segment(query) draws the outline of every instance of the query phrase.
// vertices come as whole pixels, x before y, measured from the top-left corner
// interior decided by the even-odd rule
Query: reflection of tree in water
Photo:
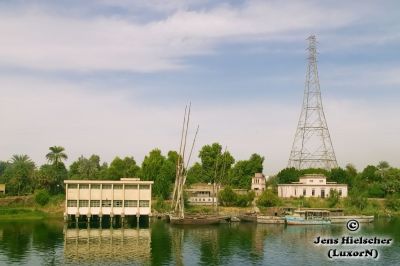
[[[9,262],[21,262],[26,258],[26,254],[29,249],[30,239],[31,239],[32,229],[33,229],[31,224],[27,224],[16,222],[10,223],[0,223],[0,229],[3,231],[2,236],[2,241],[0,241],[0,248],[4,254],[9,258]]]
[[[184,231],[182,228],[176,227],[170,227],[171,236],[172,242],[172,249],[174,256],[174,264],[178,266],[180,266],[184,265],[183,261],[183,257],[184,237]]]
[[[394,217],[387,219],[383,218],[375,220],[374,224],[368,224],[370,225],[362,224],[360,225],[362,232],[363,232],[368,235],[378,235],[389,236],[394,239],[395,244],[400,242],[400,218],[398,217]]]
[[[0,249],[8,258],[10,262],[15,262],[22,263],[25,259],[28,251],[32,249],[36,250],[43,261],[43,264],[55,263],[56,257],[56,249],[63,243],[62,223],[54,223],[39,221],[25,221],[17,222],[13,221],[13,222],[0,223],[0,231],[2,231],[2,239],[0,242]]]
[[[63,241],[63,232],[62,234],[63,223],[59,222],[45,223],[42,222],[33,224],[32,239],[32,244],[39,252],[43,252],[44,256],[42,256],[44,263],[42,264],[54,264],[57,259],[58,259],[56,253],[56,249]]]
[[[199,248],[200,258],[200,264],[205,265],[218,265],[222,263],[227,264],[234,256],[239,255],[242,259],[256,263],[262,261],[264,252],[263,253],[265,239],[270,229],[262,226],[259,227],[254,224],[228,224],[224,225],[192,228],[185,229],[185,236],[187,236],[187,241],[191,241]]]
[[[171,248],[172,250],[171,241],[171,237],[168,229],[169,225],[162,221],[156,220],[151,224],[151,261],[152,265],[163,265],[168,264],[171,260]]]

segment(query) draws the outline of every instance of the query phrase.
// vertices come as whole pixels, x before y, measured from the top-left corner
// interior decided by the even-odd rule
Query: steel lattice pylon
[[[308,64],[302,109],[297,128],[290,156],[289,160],[288,167],[295,167],[296,169],[319,168],[329,170],[337,167],[337,163],[329,132],[323,109],[318,74],[317,64],[316,37],[313,35],[308,38],[309,43],[308,52],[309,50]]]

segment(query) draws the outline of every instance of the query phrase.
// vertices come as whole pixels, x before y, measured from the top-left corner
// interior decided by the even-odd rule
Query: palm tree
[[[54,165],[56,165],[56,166],[64,160],[68,160],[68,156],[63,152],[65,151],[64,147],[58,146],[52,146],[54,147],[49,147],[50,152],[47,154],[46,155],[47,160]]]
[[[11,175],[17,184],[18,185],[17,192],[18,196],[20,193],[21,189],[27,191],[29,188],[29,184],[32,178],[33,178],[33,174],[35,167],[35,165],[33,161],[26,155],[13,155],[11,159],[11,169],[12,173]]]

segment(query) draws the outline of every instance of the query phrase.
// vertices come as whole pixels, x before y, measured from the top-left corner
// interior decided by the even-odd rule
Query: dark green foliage
[[[232,165],[235,161],[234,159],[228,151],[222,153],[222,146],[216,142],[211,145],[207,145],[203,146],[199,153],[199,158],[201,159],[202,173],[201,182],[207,182],[205,183],[215,182],[219,182],[224,184],[228,178],[228,174],[230,169]]]
[[[337,207],[335,206],[339,203],[340,199],[340,196],[337,190],[331,190],[329,196],[327,200],[328,202],[328,207],[330,208]]]
[[[171,150],[168,154],[168,158],[164,157],[159,149],[153,149],[144,159],[139,174],[142,180],[154,180],[153,190],[153,194],[166,199],[170,197],[172,186],[176,176],[176,161],[178,157],[177,153]]]
[[[219,202],[224,206],[233,206],[236,204],[237,198],[237,194],[233,191],[231,187],[227,186],[222,190],[220,191],[218,196],[219,198]]]
[[[280,200],[278,196],[270,190],[266,190],[261,194],[256,203],[257,203],[258,206],[267,207],[272,207],[277,206],[280,204]]]
[[[251,184],[251,180],[255,173],[262,173],[263,167],[264,158],[257,154],[252,154],[249,160],[238,161],[231,170],[229,175],[230,177],[228,184],[234,187],[246,189],[250,189]]]
[[[380,178],[381,177],[377,175],[377,167],[370,165],[369,165],[362,171],[361,175],[364,180],[369,181],[378,181]]]
[[[385,207],[391,210],[396,211],[400,211],[400,197],[395,195],[391,195],[387,197],[385,203]]]
[[[72,163],[70,167],[69,175],[70,179],[88,179],[93,180],[100,179],[101,166],[100,165],[100,157],[97,155],[93,155],[89,158],[86,158],[82,156],[78,158],[78,160]]]
[[[186,183],[190,185],[191,184],[197,183],[202,181],[203,175],[203,169],[200,163],[197,162],[188,170]]]
[[[11,162],[7,164],[2,177],[2,182],[6,183],[7,189],[7,193],[11,195],[21,195],[28,194],[32,193],[34,182],[35,169],[35,165],[31,159],[26,155],[12,155]]]
[[[46,189],[49,193],[54,194],[62,193],[64,190],[64,186],[63,182],[68,176],[68,172],[63,163],[61,162],[56,165],[55,164],[51,165],[48,164],[42,165],[36,174],[36,189]]]
[[[250,206],[252,202],[254,199],[255,195],[254,191],[251,191],[243,195],[238,193],[235,205],[239,207],[245,207]]]
[[[354,188],[350,191],[349,196],[347,199],[348,204],[362,210],[367,207],[368,203],[367,197],[360,191]]]
[[[378,183],[373,183],[368,186],[368,197],[375,198],[383,198],[385,196],[385,192],[383,187],[382,184]]]
[[[301,176],[301,172],[293,167],[291,168],[286,168],[280,171],[277,175],[277,179],[279,184],[288,184],[292,182],[296,182],[298,181],[300,176]]]
[[[235,193],[233,189],[231,187],[227,186],[219,192],[218,197],[219,203],[224,206],[232,206],[245,207],[249,206],[254,199],[255,195],[253,191],[251,191],[245,194],[239,194]]]
[[[126,157],[122,159],[117,156],[114,159],[111,163],[108,169],[107,173],[108,179],[117,180],[121,179],[122,178],[137,177],[140,168],[141,167],[137,166],[136,162],[133,157]]]
[[[330,181],[332,182],[336,182],[342,184],[347,184],[350,178],[348,177],[347,172],[343,169],[339,167],[340,168],[336,168],[332,169],[328,176]]]
[[[156,211],[161,213],[164,212],[169,211],[169,205],[167,205],[167,204],[162,197],[157,197],[156,203],[152,205],[152,206]]]
[[[309,174],[322,174],[328,177],[329,175],[329,171],[325,170],[326,169],[316,168],[307,168],[309,169],[304,169],[300,170],[300,174],[302,175]]]
[[[63,161],[68,159],[68,157],[65,152],[64,154],[65,149],[63,147],[59,146],[52,146],[54,147],[49,147],[50,152],[47,154],[46,155],[47,160],[48,158],[49,163],[54,164],[52,165],[57,165]]]
[[[37,190],[35,193],[35,202],[42,206],[46,205],[49,201],[50,200],[50,196],[46,189],[42,189],[41,190]]]

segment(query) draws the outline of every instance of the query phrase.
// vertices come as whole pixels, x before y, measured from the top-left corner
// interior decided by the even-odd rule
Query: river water
[[[99,228],[95,226],[89,229],[84,225],[66,227],[61,221],[37,221],[0,222],[0,265],[244,265],[329,265],[333,264],[350,265],[400,265],[400,219],[377,220],[372,224],[362,225],[357,232],[349,232],[344,225],[304,226],[265,225],[261,224],[241,223],[224,224],[211,226],[174,226],[159,220],[137,227],[135,223],[124,228]],[[390,246],[382,245],[359,246],[317,245],[312,242],[319,236],[340,239],[344,236],[390,238],[393,242]],[[377,249],[379,258],[344,258],[328,259],[329,249],[346,250],[354,250]]]

